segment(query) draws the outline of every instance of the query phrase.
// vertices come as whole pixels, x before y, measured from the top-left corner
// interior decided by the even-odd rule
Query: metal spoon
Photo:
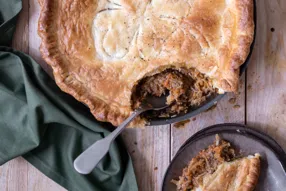
[[[87,149],[75,159],[74,163],[74,167],[76,171],[82,174],[89,174],[96,166],[107,153],[109,150],[110,146],[114,140],[127,126],[135,117],[146,111],[151,110],[161,110],[168,107],[166,103],[166,99],[168,95],[163,96],[159,97],[155,97],[147,96],[147,97],[142,103],[140,107],[131,114],[121,125],[116,128],[113,132],[103,139],[97,141]]]

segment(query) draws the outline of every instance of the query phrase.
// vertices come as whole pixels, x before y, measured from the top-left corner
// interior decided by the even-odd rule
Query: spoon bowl
[[[167,98],[169,95],[170,94],[165,94],[160,97],[152,96],[153,95],[148,95],[142,102],[140,107],[143,108],[145,108],[147,112],[147,109],[150,110],[161,110],[166,108],[170,105],[168,104],[167,103]]]

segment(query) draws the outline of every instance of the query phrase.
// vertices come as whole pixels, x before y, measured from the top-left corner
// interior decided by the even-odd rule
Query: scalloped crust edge
[[[83,94],[84,91],[80,89],[80,83],[75,79],[70,80],[66,74],[61,56],[57,52],[57,41],[54,32],[52,23],[55,15],[53,6],[54,0],[38,0],[41,7],[41,12],[38,24],[38,33],[42,40],[40,48],[40,51],[44,60],[52,67],[55,80],[61,90],[71,95],[76,99],[89,107],[91,112],[97,120],[111,123],[115,126],[117,126],[131,114],[129,113],[122,114],[115,108],[111,107],[100,100]],[[235,53],[231,56],[230,67],[231,71],[226,73],[224,79],[220,80],[218,85],[226,91],[233,92],[237,92],[239,81],[239,68],[245,61],[250,51],[250,47],[253,41],[254,31],[253,8],[253,0],[241,0],[236,2],[236,6],[238,11],[237,13],[241,19],[238,22],[238,28],[239,38],[237,38],[237,42],[238,46],[231,51]],[[137,125],[141,126],[146,124],[146,120],[138,119],[132,123],[131,126]]]
[[[258,182],[260,173],[260,154],[256,153],[254,156],[250,156],[251,158],[249,171],[245,181],[243,185],[242,186],[241,190],[254,190]]]
[[[254,0],[236,0],[235,5],[237,12],[237,17],[240,18],[237,22],[237,32],[238,36],[233,44],[237,44],[236,48],[232,49],[232,54],[230,57],[229,65],[229,69],[224,75],[223,79],[218,82],[218,86],[222,88],[226,92],[238,92],[240,66],[243,65],[248,56],[250,52],[251,45],[254,39],[254,30],[255,26],[254,21]],[[227,54],[227,51],[222,51],[221,54]]]
[[[114,126],[118,126],[122,121],[128,117],[129,113],[124,115],[116,110],[116,108],[113,108],[104,103],[100,100],[83,94],[84,90],[80,89],[80,83],[76,79],[72,79],[68,78],[68,75],[65,70],[61,56],[57,52],[57,41],[55,35],[53,35],[55,31],[51,23],[53,23],[54,15],[53,0],[38,0],[41,7],[41,12],[38,23],[38,33],[42,40],[40,48],[40,51],[44,60],[45,60],[47,64],[51,66],[53,70],[53,74],[57,85],[59,86],[61,90],[73,96],[77,100],[87,105],[94,116],[97,120],[105,122],[111,122]],[[141,120],[137,120],[134,124],[146,124]]]

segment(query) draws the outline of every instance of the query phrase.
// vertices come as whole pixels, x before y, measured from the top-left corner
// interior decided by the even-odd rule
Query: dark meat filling
[[[149,94],[159,97],[169,92],[169,95],[167,99],[167,103],[171,105],[169,108],[164,111],[159,112],[155,112],[150,116],[166,117],[184,112],[185,113],[191,108],[200,106],[209,97],[215,93],[215,89],[213,88],[211,83],[209,79],[195,69],[182,69],[178,70],[172,69],[168,69],[160,73],[145,78],[138,84],[134,93],[132,97],[133,105],[133,109],[137,108],[145,97]]]
[[[235,152],[233,148],[231,146],[229,142],[222,140],[217,136],[216,137],[216,141],[217,142],[212,145],[211,145],[206,149],[201,151],[197,156],[192,159],[187,167],[183,169],[183,174],[179,178],[179,180],[173,180],[171,181],[177,185],[177,191],[190,191],[192,190],[199,185],[202,181],[202,176],[206,174],[207,173],[211,174],[215,172],[218,166],[219,165],[226,161],[228,162],[234,160],[235,158]]]

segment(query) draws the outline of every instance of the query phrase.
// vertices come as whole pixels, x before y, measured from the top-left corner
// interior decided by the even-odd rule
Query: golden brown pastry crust
[[[206,191],[219,191],[223,190],[230,191],[253,191],[258,181],[260,172],[260,161],[259,156],[257,153],[255,156],[247,157],[236,160],[232,162],[226,162],[220,165],[217,170],[213,174],[209,174],[203,177],[203,185],[201,185],[201,190]]]
[[[215,86],[222,91],[237,91],[240,65],[244,62],[249,52],[250,46],[253,40],[254,27],[253,18],[253,0],[217,0],[213,1],[197,0],[188,1],[186,5],[181,0],[175,1],[147,0],[64,0],[40,0],[41,10],[38,29],[42,42],[40,50],[44,59],[53,69],[54,76],[57,84],[60,88],[88,106],[95,117],[101,121],[108,121],[115,125],[120,124],[132,111],[130,101],[133,87],[143,76],[154,74],[172,66],[177,68],[182,67],[191,68],[193,67],[212,78]],[[114,26],[115,30],[110,30],[110,26]]]
[[[240,158],[236,158],[236,154],[234,149],[229,142],[220,139],[220,138],[217,134],[215,143],[202,150],[194,157],[192,159],[187,167],[183,169],[182,177],[181,175],[178,180],[172,180],[172,182],[176,184],[178,191],[190,191],[188,190],[197,191],[253,191],[258,182],[260,171],[260,154],[251,155],[247,157]]]

